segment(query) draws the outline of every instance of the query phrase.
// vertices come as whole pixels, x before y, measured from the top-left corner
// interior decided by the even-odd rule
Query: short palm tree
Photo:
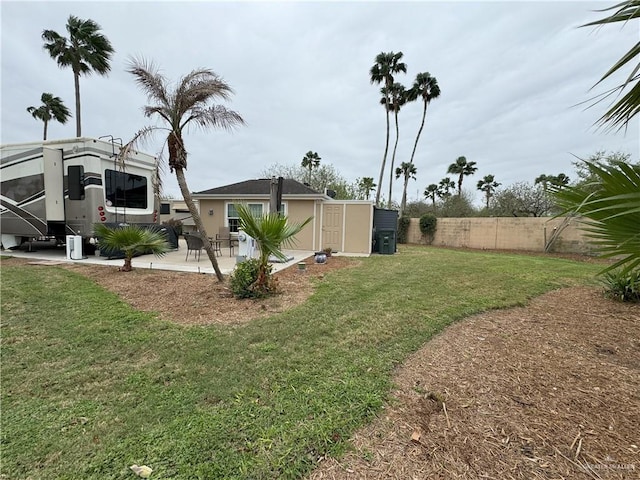
[[[61,68],[71,67],[74,77],[76,112],[75,111],[77,137],[81,137],[81,112],[79,79],[81,75],[89,75],[92,71],[105,76],[110,70],[110,59],[114,51],[109,39],[99,32],[101,28],[94,20],[83,20],[71,15],[65,25],[70,38],[63,37],[53,30],[44,30],[41,37],[45,42],[44,47]]]
[[[406,207],[407,191],[408,183],[410,179],[416,179],[417,170],[415,166],[411,163],[407,162],[402,162],[400,167],[396,168],[395,175],[396,173],[396,178],[400,178],[401,175],[404,181],[403,184],[403,191],[400,209],[400,216],[401,218]]]
[[[585,162],[590,172],[597,180],[597,186],[595,190],[586,185],[561,187],[551,184],[550,189],[554,194],[557,204],[568,212],[581,215],[586,218],[586,231],[604,257],[616,257],[617,261],[600,272],[602,274],[621,267],[621,275],[640,269],[640,167],[622,162],[615,162],[609,165]]]
[[[372,84],[382,84],[388,88],[394,83],[394,75],[401,72],[406,73],[406,64],[400,61],[403,56],[403,52],[380,52],[375,59],[375,63],[370,70],[370,80]],[[376,194],[376,205],[380,205],[380,198],[388,151],[390,131],[389,118],[389,112],[390,98],[387,97],[383,104],[386,114],[386,135],[385,148],[379,176],[378,187]]]
[[[541,184],[545,193],[548,191],[549,185],[553,185],[561,187],[569,184],[570,179],[565,173],[561,173],[557,175],[549,175],[543,174],[535,178],[534,184]]]
[[[301,166],[309,170],[308,179],[308,184],[311,185],[312,175],[312,169],[319,167],[321,158],[316,152],[308,151],[302,159]]]
[[[31,106],[27,108],[27,111],[36,119],[44,122],[44,127],[43,140],[47,139],[48,122],[54,120],[62,124],[66,123],[71,114],[68,108],[64,104],[60,97],[53,96],[51,93],[43,93],[41,97],[42,106],[37,107]]]
[[[436,196],[438,195],[439,189],[438,185],[436,184],[431,184],[426,187],[426,188],[423,194],[424,194],[425,198],[428,198],[432,200],[432,205],[435,211],[436,203]]]
[[[434,99],[439,97],[441,92],[436,78],[431,76],[429,72],[422,73],[418,73],[413,85],[407,92],[407,101],[414,101],[421,97],[423,104],[423,113],[420,127],[417,134],[411,156],[410,163],[413,163],[415,154],[419,139],[423,130],[426,118],[427,108],[430,102]]]
[[[495,181],[494,175],[486,175],[482,180],[478,181],[477,185],[477,189],[485,193],[486,207],[488,210],[489,206],[489,202],[495,191],[501,184]]]
[[[256,281],[255,290],[267,295],[271,290],[269,263],[270,255],[286,262],[286,257],[280,248],[296,244],[295,236],[314,218],[310,217],[299,223],[290,223],[288,218],[277,213],[270,213],[255,217],[248,206],[236,203],[235,207],[241,222],[241,228],[256,241],[260,252],[258,277]]]
[[[160,258],[171,248],[163,234],[159,232],[152,231],[136,225],[127,225],[120,227],[111,228],[103,224],[96,224],[94,227],[94,233],[98,237],[100,248],[111,251],[121,251],[125,254],[124,265],[119,270],[124,272],[128,272],[132,270],[132,259],[136,254],[152,253]]]
[[[225,280],[217,263],[216,256],[186,182],[185,173],[187,166],[187,152],[183,139],[183,132],[191,125],[203,128],[220,128],[228,130],[245,123],[239,114],[220,105],[211,104],[215,99],[227,100],[232,92],[231,87],[209,69],[197,69],[182,77],[172,89],[167,79],[159,73],[157,67],[141,60],[131,60],[127,71],[135,77],[137,83],[147,94],[148,99],[153,103],[142,108],[146,117],[158,117],[164,124],[160,126],[149,126],[141,129],[123,149],[121,155],[124,155],[139,142],[159,130],[167,132],[166,143],[169,155],[168,164],[171,172],[175,173],[182,195],[197,228],[203,238],[204,246],[219,281]]]
[[[389,184],[389,189],[388,208],[391,208],[392,202],[393,180],[396,152],[399,139],[399,130],[398,115],[402,107],[406,102],[406,89],[402,84],[395,82],[389,88],[383,87],[382,91],[385,96],[385,99],[390,101],[388,109],[394,113],[395,126],[396,134],[392,156],[390,167]]]
[[[628,124],[628,122],[640,112],[640,62],[637,62],[626,80],[614,88],[600,95],[599,102],[613,95],[620,95],[629,84],[634,84],[631,88],[623,97],[616,101],[598,121],[600,125],[608,125],[612,128],[616,127],[620,128]],[[640,19],[640,0],[627,0],[600,11],[616,10],[612,15],[582,26],[597,26],[620,22],[624,24],[633,19]],[[602,82],[629,63],[633,62],[636,57],[640,56],[640,42],[638,42],[608,70],[596,85]]]
[[[364,177],[359,180],[358,185],[358,189],[366,200],[369,200],[370,194],[376,187],[376,185],[374,182],[373,177]]]
[[[437,196],[442,199],[450,198],[451,194],[450,190],[455,189],[455,182],[449,177],[445,177],[439,182],[438,187]]]
[[[448,168],[447,173],[454,174],[458,174],[458,196],[461,196],[462,185],[464,176],[472,175],[477,171],[476,162],[471,162],[467,161],[466,157],[462,156],[457,158],[455,162],[451,164]]]

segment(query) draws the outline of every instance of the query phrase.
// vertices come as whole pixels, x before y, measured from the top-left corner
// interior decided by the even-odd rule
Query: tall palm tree
[[[149,126],[140,130],[121,152],[123,156],[138,142],[148,137],[158,130],[167,131],[166,144],[169,156],[168,161],[170,172],[174,172],[184,200],[197,228],[204,240],[204,247],[219,281],[224,279],[218,265],[215,254],[186,182],[185,173],[187,166],[187,152],[183,139],[183,133],[191,125],[203,128],[220,128],[229,130],[245,123],[238,113],[223,106],[210,103],[218,99],[227,100],[233,92],[230,86],[209,69],[197,69],[180,78],[175,86],[171,89],[166,78],[159,73],[156,66],[141,60],[132,59],[127,69],[135,78],[137,84],[146,92],[148,99],[153,104],[142,107],[146,117],[158,117],[165,124],[160,126]]]
[[[431,184],[426,187],[426,188],[423,194],[424,194],[425,198],[430,198],[432,201],[433,208],[435,211],[436,203],[435,205],[436,200],[436,196],[438,195],[439,188],[437,184]]]
[[[489,207],[490,198],[492,197],[495,191],[501,184],[495,181],[494,175],[486,175],[482,180],[478,181],[477,185],[477,189],[485,193],[486,205],[487,210]]]
[[[410,163],[413,163],[415,154],[419,139],[421,135],[425,123],[428,104],[434,99],[439,97],[441,92],[436,78],[431,76],[429,72],[422,73],[418,73],[411,89],[408,90],[407,97],[407,101],[414,101],[422,97],[423,105],[423,112],[421,124],[417,134],[411,156]]]
[[[407,162],[402,162],[400,167],[396,168],[395,173],[397,179],[402,175],[404,180],[403,187],[403,191],[400,209],[400,216],[401,218],[406,207],[407,190],[409,179],[416,179],[417,170],[415,166],[411,163]]]
[[[81,112],[79,79],[81,75],[88,75],[93,71],[101,75],[107,75],[110,70],[110,59],[114,50],[109,40],[99,32],[101,28],[97,23],[90,19],[86,20],[70,15],[66,25],[69,38],[64,37],[52,30],[44,30],[41,38],[45,41],[44,49],[48,51],[51,57],[57,61],[60,68],[71,67],[74,77],[76,112],[76,136],[81,137]]]
[[[451,164],[448,168],[447,173],[456,174],[458,175],[458,196],[461,196],[461,191],[464,176],[472,175],[477,171],[476,162],[468,162],[466,157],[462,156],[457,158],[455,162]]]
[[[450,191],[455,188],[455,182],[450,179],[450,177],[444,177],[438,184],[437,196],[442,199],[450,198],[451,194]]]
[[[370,70],[370,80],[372,84],[382,84],[388,88],[394,83],[394,79],[393,75],[401,72],[406,73],[406,64],[400,61],[403,56],[402,52],[395,53],[393,52],[380,52],[375,59],[375,63]],[[385,148],[379,176],[378,187],[376,194],[376,205],[379,205],[384,173],[388,151],[389,141],[389,111],[390,100],[388,96],[383,104],[385,108],[386,116],[386,135]]]
[[[44,129],[43,140],[47,140],[48,121],[54,120],[62,124],[66,123],[71,114],[60,98],[52,95],[51,93],[43,93],[41,97],[42,105],[38,107],[31,106],[26,109],[35,119],[40,120],[44,122]]]
[[[359,180],[358,185],[358,189],[362,194],[368,201],[370,196],[371,191],[375,189],[376,185],[373,180],[373,177],[364,177]]]
[[[308,151],[305,155],[302,160],[301,167],[309,169],[308,184],[311,185],[312,175],[312,168],[318,168],[320,164],[321,157],[318,156],[317,152]]]
[[[634,83],[630,90],[621,98],[615,102],[597,122],[601,125],[609,124],[610,128],[616,127],[621,128],[640,112],[640,62],[638,62],[624,82],[600,95],[596,103],[614,95],[620,95],[628,85]],[[619,22],[626,24],[629,20],[640,19],[640,0],[627,0],[613,6],[599,11],[617,10],[609,16],[581,26],[604,25]],[[640,42],[638,42],[606,72],[596,85],[603,81],[640,55]]]
[[[552,185],[562,187],[568,185],[570,181],[570,179],[565,173],[561,173],[557,175],[548,175],[544,174],[540,175],[535,179],[534,184],[541,184],[545,193],[548,191],[549,185]]]
[[[396,134],[390,167],[389,182],[389,189],[388,208],[391,208],[392,200],[393,180],[396,152],[399,139],[399,130],[398,115],[401,108],[406,102],[406,89],[402,84],[395,82],[389,87],[383,87],[382,92],[384,96],[383,100],[389,101],[388,110],[394,112],[395,126]]]

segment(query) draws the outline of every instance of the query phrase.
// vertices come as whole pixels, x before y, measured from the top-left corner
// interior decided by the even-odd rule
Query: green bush
[[[437,225],[437,217],[432,214],[428,213],[421,216],[419,221],[420,229],[421,233],[425,236],[429,244],[433,242],[433,239],[436,231]]]
[[[266,280],[260,284],[258,280],[260,272],[261,263],[259,259],[249,259],[237,264],[230,278],[230,285],[232,292],[236,298],[262,298],[276,292],[277,288],[277,283],[271,276],[272,266],[268,264],[266,272]],[[263,285],[262,289],[259,285]]]
[[[410,224],[410,217],[406,216],[401,216],[398,221],[398,225],[397,242],[401,244],[406,244],[408,239],[408,231]]]
[[[601,281],[605,286],[606,293],[609,297],[619,301],[628,302],[640,302],[640,270],[627,272],[619,271],[605,273],[601,278]]]

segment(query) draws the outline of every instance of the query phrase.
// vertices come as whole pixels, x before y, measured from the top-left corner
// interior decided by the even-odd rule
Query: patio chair
[[[220,246],[224,243],[229,247],[230,253],[230,257],[233,256],[234,248],[237,240],[231,237],[230,231],[229,227],[220,227],[219,232],[216,236],[216,240],[220,241]]]
[[[201,251],[204,247],[203,239],[197,234],[186,234],[184,235],[187,245],[187,253],[185,258],[185,262],[187,260],[190,252],[194,252],[194,257],[197,257],[197,261],[199,262],[201,253]]]

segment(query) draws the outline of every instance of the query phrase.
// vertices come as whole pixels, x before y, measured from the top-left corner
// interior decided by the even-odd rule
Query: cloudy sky
[[[75,109],[72,71],[60,69],[42,48],[41,31],[50,28],[66,36],[65,23],[70,14],[97,21],[115,49],[110,76],[81,77],[83,136],[111,135],[127,140],[149,121],[140,112],[147,99],[124,70],[131,55],[155,61],[169,79],[175,79],[200,66],[212,69],[231,85],[236,95],[225,105],[241,114],[248,124],[232,133],[190,131],[185,140],[190,154],[186,180],[193,192],[261,176],[268,166],[299,164],[306,151],[318,151],[323,163],[332,164],[349,182],[366,175],[378,179],[385,138],[385,112],[379,104],[379,86],[370,85],[369,71],[378,52],[402,51],[409,71],[396,80],[410,87],[417,73],[427,71],[437,78],[443,94],[431,103],[416,156],[417,180],[409,185],[409,199],[416,199],[429,183],[437,183],[446,173],[447,166],[462,154],[476,163],[480,170],[466,183],[470,192],[485,174],[494,174],[503,185],[532,180],[540,174],[573,173],[572,154],[583,158],[599,150],[628,152],[638,161],[640,128],[637,118],[626,131],[606,132],[592,126],[607,105],[586,109],[581,103],[617,83],[611,81],[589,91],[599,78],[638,40],[639,22],[602,28],[577,28],[604,15],[593,11],[617,2],[429,2],[305,2],[301,1],[273,2],[21,2],[1,1],[1,144],[40,140],[43,126],[26,112],[27,106],[39,105],[42,91],[60,96],[71,110]],[[420,103],[406,105],[400,114],[400,135],[396,164],[409,160],[422,112]],[[75,121],[50,125],[49,139],[74,137]],[[155,155],[163,144],[160,136],[142,150]],[[178,185],[171,179],[165,182],[165,192],[179,197]],[[401,185],[396,181],[393,197],[400,199]]]

